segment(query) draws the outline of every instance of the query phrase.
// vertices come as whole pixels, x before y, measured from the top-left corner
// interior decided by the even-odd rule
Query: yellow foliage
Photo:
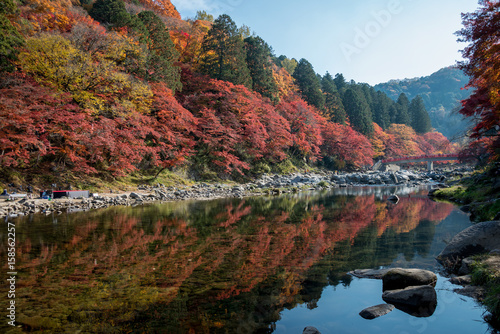
[[[279,91],[278,95],[279,101],[284,97],[289,95],[297,91],[297,87],[295,86],[293,77],[283,68],[280,68],[274,64],[272,65],[273,77],[274,79]]]
[[[26,50],[19,55],[20,64],[26,72],[32,74],[39,80],[47,81],[57,86],[60,90],[72,93],[74,100],[83,108],[93,115],[118,116],[122,117],[132,112],[148,113],[151,105],[153,94],[148,84],[140,81],[121,71],[116,62],[106,59],[96,52],[92,58],[90,53],[79,50],[67,39],[60,35],[45,34],[38,37],[27,39]]]
[[[41,77],[55,84],[62,89],[66,91],[71,91],[81,89],[81,85],[85,74],[90,71],[90,57],[77,49],[66,39],[59,35],[52,35],[46,34],[36,38],[27,39],[26,46],[27,51],[20,53],[19,58],[21,65],[25,71],[39,77]]]

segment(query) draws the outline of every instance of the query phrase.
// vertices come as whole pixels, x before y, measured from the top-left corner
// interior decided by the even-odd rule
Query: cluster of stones
[[[437,295],[434,288],[437,281],[437,276],[433,273],[427,270],[395,268],[394,269],[374,270],[356,270],[350,273],[351,275],[363,278],[382,279],[383,283],[383,290],[382,299],[387,303],[370,307],[365,309],[360,312],[360,316],[366,319],[374,319],[389,313],[396,308],[413,316],[420,317],[430,317],[434,312],[437,305]]]
[[[227,197],[241,197],[255,195],[291,193],[306,190],[314,190],[328,188],[350,187],[372,185],[402,185],[415,186],[435,183],[451,175],[452,172],[442,173],[427,173],[402,170],[395,172],[387,172],[373,171],[362,173],[353,173],[335,174],[331,172],[318,172],[294,173],[287,175],[271,175],[265,174],[256,180],[245,184],[235,185],[202,183],[191,186],[169,187],[159,184],[152,186],[143,185],[138,187],[138,192],[113,196],[97,196],[86,199],[41,201],[24,199],[12,202],[7,205],[0,207],[0,218],[11,217],[36,213],[61,213],[65,211],[82,211],[103,208],[116,205],[136,205],[159,201],[172,201],[192,199],[207,199]]]

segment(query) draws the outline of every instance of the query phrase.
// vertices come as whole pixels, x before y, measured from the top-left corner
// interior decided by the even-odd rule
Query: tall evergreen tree
[[[372,117],[367,104],[363,101],[353,88],[348,88],[344,94],[343,103],[351,125],[355,130],[367,136],[371,136],[374,130],[373,126]]]
[[[347,84],[343,74],[339,73],[338,72],[335,76],[334,82],[336,86],[338,91],[342,94],[343,91]]]
[[[17,52],[16,48],[22,46],[24,43],[23,37],[19,33],[16,28],[12,25],[7,16],[15,14],[16,8],[12,0],[4,0],[2,6],[0,6],[0,72],[5,71],[12,71],[14,68],[11,61],[16,61],[18,52]]]
[[[316,107],[320,110],[324,108],[325,102],[325,98],[321,90],[320,82],[317,77],[312,65],[305,59],[301,59],[298,64],[293,74],[293,75],[305,101],[306,101],[311,105]]]
[[[411,123],[413,128],[416,132],[421,134],[425,133],[430,132],[432,128],[431,125],[431,121],[428,113],[425,107],[422,97],[418,94],[411,102],[409,106],[409,111],[411,118]]]
[[[130,14],[126,11],[125,4],[122,0],[97,0],[93,5],[89,12],[90,16],[101,23],[117,27],[122,27],[127,25],[131,18]]]
[[[249,69],[253,84],[253,90],[258,92],[262,95],[269,98],[273,101],[277,102],[279,90],[274,79],[270,60],[273,52],[266,42],[259,37],[250,36],[244,40],[245,44],[247,65]]]
[[[132,15],[127,12],[124,1],[122,0],[97,0],[93,5],[89,12],[90,16],[97,21],[111,28],[115,28],[128,27],[139,39],[141,43],[144,43],[148,34],[147,30],[142,22],[137,15]]]
[[[146,41],[149,52],[147,78],[151,81],[161,81],[166,83],[173,91],[180,90],[182,86],[180,79],[180,68],[173,63],[178,60],[179,55],[170,37],[170,35],[163,21],[152,11],[143,11],[138,14],[138,17],[147,30],[147,37]]]
[[[345,124],[346,120],[346,115],[342,101],[341,97],[336,88],[333,77],[327,72],[321,80],[321,84],[322,90],[325,96],[325,113],[330,120],[336,123]]]
[[[393,101],[392,102],[389,106],[389,124],[397,124],[395,121],[397,117],[398,113],[397,104]]]
[[[378,124],[384,130],[390,127],[390,106],[395,103],[386,95],[382,92],[378,91],[375,96],[374,103],[372,110],[373,121]]]
[[[411,120],[408,109],[410,103],[407,97],[404,93],[401,93],[398,98],[396,105],[397,113],[394,120],[392,120],[392,123],[400,124],[404,124],[410,126],[411,126]]]
[[[246,63],[246,54],[243,41],[235,23],[228,15],[223,14],[216,19],[212,27],[203,40],[202,47],[203,54],[200,60],[200,71],[208,75],[213,78],[243,85],[251,89],[252,87],[252,81],[248,67]]]

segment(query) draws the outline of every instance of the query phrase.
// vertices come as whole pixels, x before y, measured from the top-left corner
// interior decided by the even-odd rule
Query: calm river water
[[[424,268],[440,272],[434,258],[454,235],[470,225],[468,217],[450,204],[432,202],[426,196],[426,190],[399,188],[350,188],[323,192],[301,193],[289,196],[180,202],[134,207],[115,207],[104,210],[56,215],[27,217],[16,220],[16,269],[15,299],[7,299],[8,287],[4,280],[0,305],[4,313],[0,331],[62,333],[301,333],[305,326],[316,326],[322,334],[335,333],[489,333],[489,329],[482,319],[483,309],[471,299],[452,292],[453,287],[441,275],[437,285],[438,305],[433,316],[418,319],[398,310],[375,320],[365,320],[357,314],[364,308],[382,303],[382,281],[354,278],[346,274],[351,270],[365,268],[398,267]],[[8,326],[7,310],[10,300],[15,300],[16,329]],[[7,262],[7,224],[3,225],[0,254],[2,261]],[[386,197],[395,192],[402,198],[397,205],[387,202]],[[9,270],[4,264],[4,278]]]

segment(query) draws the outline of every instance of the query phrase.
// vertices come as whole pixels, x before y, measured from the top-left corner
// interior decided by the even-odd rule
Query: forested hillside
[[[402,92],[410,98],[420,95],[427,110],[428,110],[432,125],[437,131],[442,133],[447,137],[451,139],[461,136],[466,130],[470,128],[470,121],[464,120],[464,117],[457,112],[461,106],[460,102],[470,96],[471,91],[464,89],[469,80],[462,70],[451,66],[442,69],[429,76],[411,79],[399,80],[394,80],[376,85],[375,89],[383,92],[395,101]]]
[[[0,10],[0,62],[2,74],[0,81],[0,150],[1,174],[4,181],[15,175],[33,179],[38,175],[49,174],[62,178],[90,175],[104,178],[125,176],[135,172],[155,176],[166,170],[181,169],[195,179],[230,178],[252,176],[268,171],[287,172],[296,167],[318,166],[334,169],[355,169],[373,164],[374,158],[449,152],[455,149],[443,135],[431,131],[430,119],[421,96],[408,97],[403,94],[395,102],[369,85],[346,81],[342,75],[319,75],[306,59],[297,60],[273,54],[271,46],[244,26],[240,27],[227,15],[216,17],[200,11],[195,19],[182,20],[170,0],[81,0],[4,0],[5,5]]]

